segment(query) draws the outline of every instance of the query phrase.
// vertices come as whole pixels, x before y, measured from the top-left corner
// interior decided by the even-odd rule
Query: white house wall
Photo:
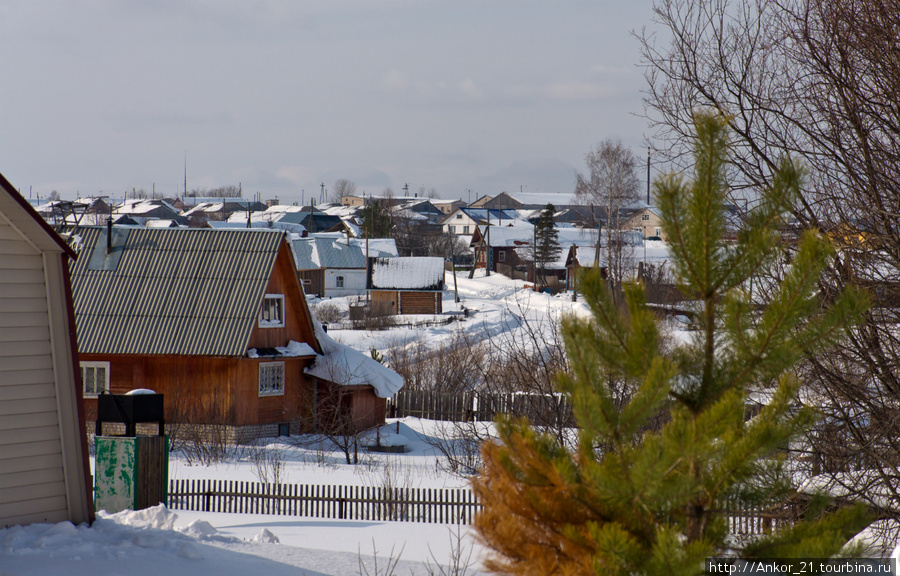
[[[365,269],[326,269],[324,276],[324,293],[326,297],[339,297],[365,294],[366,290],[366,273]],[[337,288],[337,276],[344,276],[344,288]]]

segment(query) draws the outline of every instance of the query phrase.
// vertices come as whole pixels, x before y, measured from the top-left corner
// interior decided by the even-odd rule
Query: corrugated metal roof
[[[106,252],[105,231],[102,227],[79,230],[83,240],[82,255],[71,269],[79,352],[84,353],[242,356],[246,350],[283,235],[279,230],[134,229],[130,231],[123,247],[117,264],[114,269],[94,270],[89,267],[90,255],[96,250]]]
[[[323,268],[330,269],[366,269],[366,258],[361,248],[355,244],[347,245],[346,240],[333,238],[312,237],[295,239],[292,241],[298,270],[307,270]]]

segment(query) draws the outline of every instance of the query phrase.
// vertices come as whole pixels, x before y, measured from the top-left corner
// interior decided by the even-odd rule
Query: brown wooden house
[[[138,229],[92,228],[81,231],[81,253],[72,273],[79,349],[88,416],[96,411],[96,396],[102,392],[122,393],[136,389],[150,389],[165,395],[166,421],[229,425],[237,438],[312,431],[324,420],[318,417],[321,381],[306,373],[324,354],[298,278],[289,242],[282,230],[250,229]],[[361,397],[376,396],[374,387],[361,382],[362,391],[340,388],[340,396]],[[384,421],[375,410],[360,426],[371,427]],[[326,386],[341,386],[341,382],[326,382]]]
[[[373,306],[390,314],[441,314],[444,283],[444,259],[439,257],[399,257],[395,258],[369,258],[369,264],[367,268],[367,288],[370,294]]]

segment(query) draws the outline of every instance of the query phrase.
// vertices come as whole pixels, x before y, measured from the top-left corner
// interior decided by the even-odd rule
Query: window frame
[[[285,326],[285,298],[283,294],[265,294],[261,304],[258,321],[259,328],[277,328]],[[275,301],[279,302],[277,309],[279,317],[274,320],[266,318],[267,312],[267,305],[269,301]]]
[[[83,397],[88,398],[96,398],[104,391],[108,393],[110,390],[110,363],[107,361],[80,361],[79,365],[81,376]],[[88,391],[87,386],[88,381],[87,374],[87,370],[94,369],[94,375],[92,379],[94,390],[97,390],[96,381],[96,368],[103,368],[105,375],[102,390],[94,392]]]
[[[285,362],[260,362],[258,374],[258,397],[283,396],[285,385]],[[280,382],[276,382],[272,387],[266,380],[273,376],[277,379],[280,375]],[[266,374],[264,377],[264,372],[269,372],[274,370],[277,374]],[[265,381],[266,389],[263,388]]]
[[[338,288],[345,288],[345,278],[343,275],[339,275],[335,277],[335,287]]]

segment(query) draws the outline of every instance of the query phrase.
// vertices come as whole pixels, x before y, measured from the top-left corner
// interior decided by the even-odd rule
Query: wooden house
[[[373,306],[390,314],[441,314],[444,283],[444,259],[439,257],[399,257],[397,258],[369,258],[367,273],[367,288],[370,293]]]
[[[150,389],[165,395],[166,421],[228,426],[235,438],[273,435],[316,430],[320,382],[305,373],[322,357],[322,348],[316,336],[315,324],[300,286],[289,241],[282,230],[120,229],[109,227],[81,231],[81,255],[73,270],[75,309],[88,415],[96,408],[96,396],[102,392],[123,393],[133,389]],[[366,427],[383,422],[383,413],[370,412]],[[367,392],[349,396],[378,396],[370,384]]]
[[[68,263],[76,254],[48,225],[6,179],[0,176],[0,527],[38,522],[54,523],[68,520],[76,524],[93,520],[92,488],[81,400]]]

